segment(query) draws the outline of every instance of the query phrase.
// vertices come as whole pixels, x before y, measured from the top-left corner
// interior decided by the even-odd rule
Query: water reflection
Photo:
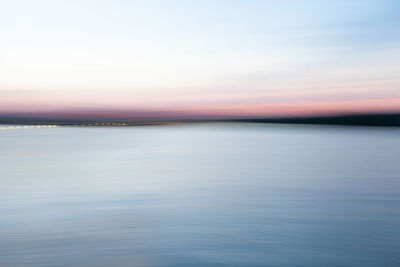
[[[2,217],[0,221],[0,266],[395,266],[400,265],[400,231],[399,227],[400,219],[400,130],[394,129],[340,127],[310,127],[271,125],[210,125],[116,128],[51,128],[1,132],[1,173],[0,206]]]

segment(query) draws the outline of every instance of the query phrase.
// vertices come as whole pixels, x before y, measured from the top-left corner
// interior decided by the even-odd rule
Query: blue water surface
[[[400,266],[400,129],[394,128],[310,126],[267,124],[191,124],[180,126],[111,127],[65,127],[0,130],[0,266],[234,266]]]

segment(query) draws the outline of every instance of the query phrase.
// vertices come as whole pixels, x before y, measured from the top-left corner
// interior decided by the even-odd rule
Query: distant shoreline
[[[339,115],[319,116],[297,117],[267,117],[221,118],[143,118],[121,119],[116,118],[110,119],[95,118],[81,119],[51,118],[19,116],[0,116],[0,124],[17,125],[46,125],[69,126],[100,126],[104,127],[111,126],[117,127],[130,126],[161,125],[174,125],[182,123],[195,123],[218,122],[228,122],[233,123],[237,122],[256,123],[298,124],[321,125],[337,125],[360,126],[396,127],[400,127],[400,112],[393,114],[351,114]]]
[[[325,116],[301,117],[293,117],[271,118],[240,119],[234,120],[235,121],[245,122],[262,123],[271,123],[294,124],[300,124],[323,125],[328,125],[369,126],[392,127],[400,127],[400,114],[365,114],[361,115],[347,115]]]

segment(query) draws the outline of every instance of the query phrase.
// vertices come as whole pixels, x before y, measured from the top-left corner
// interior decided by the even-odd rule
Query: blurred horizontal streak
[[[8,130],[25,129],[42,128],[46,128],[59,127],[59,125],[27,125],[23,126],[6,126],[0,127],[0,130]]]
[[[155,125],[182,125],[185,123],[181,122],[144,122],[142,123],[100,123],[78,124],[69,124],[47,125],[35,125],[13,126],[4,126],[0,127],[0,130],[14,130],[42,128],[46,128],[61,127],[59,126],[66,127],[94,127],[115,126],[134,126]]]

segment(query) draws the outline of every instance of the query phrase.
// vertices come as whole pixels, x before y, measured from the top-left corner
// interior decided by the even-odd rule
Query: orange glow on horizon
[[[15,114],[26,115],[57,116],[61,115],[64,117],[88,116],[131,118],[138,117],[172,117],[221,116],[231,117],[252,116],[293,116],[316,115],[348,113],[369,113],[400,112],[400,98],[388,98],[386,99],[368,99],[352,100],[330,101],[295,101],[284,103],[268,103],[246,104],[213,104],[170,107],[142,107],[138,108],[130,107],[113,107],[79,106],[43,105],[38,104],[22,107],[16,104],[2,105],[0,108],[0,114]]]

